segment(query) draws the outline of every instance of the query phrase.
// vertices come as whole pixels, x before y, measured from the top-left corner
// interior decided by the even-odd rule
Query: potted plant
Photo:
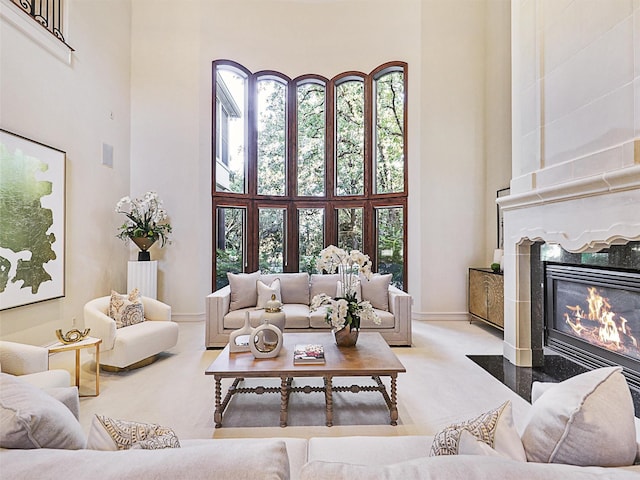
[[[325,320],[331,325],[338,345],[343,346],[352,346],[356,343],[360,326],[362,320],[370,320],[379,325],[381,321],[369,301],[358,301],[356,291],[359,280],[358,275],[361,274],[368,279],[372,278],[370,258],[356,249],[348,252],[335,246],[331,245],[320,252],[320,256],[316,264],[318,271],[324,271],[328,273],[333,273],[337,271],[340,275],[340,290],[335,298],[322,294],[314,296],[311,302],[310,310],[316,310],[323,305],[327,305]]]
[[[115,212],[125,214],[128,220],[120,226],[117,236],[126,243],[131,239],[140,249],[138,256],[138,261],[147,261],[151,259],[148,250],[159,239],[161,248],[171,242],[168,234],[172,232],[172,227],[167,221],[167,214],[156,192],[148,190],[142,198],[137,198],[133,200],[126,195],[117,202]]]

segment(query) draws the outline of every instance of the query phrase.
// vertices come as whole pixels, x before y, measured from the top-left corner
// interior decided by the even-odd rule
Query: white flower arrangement
[[[168,213],[164,210],[162,202],[159,198],[157,193],[153,191],[149,191],[141,198],[137,198],[133,200],[128,196],[121,198],[116,204],[115,213],[124,213],[129,220],[119,227],[120,231],[117,236],[125,241],[133,237],[146,237],[153,240],[161,239],[161,247],[170,242],[168,234],[172,231],[171,225],[166,222]]]
[[[335,329],[339,330],[347,326],[351,329],[359,329],[362,320],[369,321],[379,325],[381,321],[369,301],[356,301],[356,290],[359,280],[357,275],[361,274],[370,280],[372,274],[371,269],[371,262],[368,256],[357,250],[348,252],[331,244],[321,252],[316,264],[318,271],[330,273],[339,272],[342,288],[342,292],[335,299],[325,294],[320,294],[313,297],[310,307],[313,312],[323,305],[327,305],[326,321]]]

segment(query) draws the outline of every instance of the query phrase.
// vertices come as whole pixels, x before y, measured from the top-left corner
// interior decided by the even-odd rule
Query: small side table
[[[76,356],[75,361],[75,384],[80,390],[80,350],[88,348],[95,347],[96,376],[95,393],[94,395],[79,395],[83,397],[91,397],[98,396],[99,394],[100,345],[102,341],[101,339],[92,337],[86,337],[86,338],[76,343],[66,344],[59,342],[57,342],[47,347],[50,354],[68,351],[75,351]]]

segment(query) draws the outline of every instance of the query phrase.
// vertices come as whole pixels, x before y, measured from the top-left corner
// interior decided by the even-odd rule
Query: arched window
[[[363,251],[371,257],[376,272],[393,274],[393,284],[406,289],[407,140],[406,127],[407,63],[390,61],[368,74],[352,71],[327,79],[319,75],[305,75],[292,79],[276,71],[251,72],[240,64],[227,60],[213,61],[213,136],[212,201],[214,220],[213,272],[215,289],[227,285],[226,273],[247,271],[280,272],[315,271],[315,261],[320,250],[330,244]]]

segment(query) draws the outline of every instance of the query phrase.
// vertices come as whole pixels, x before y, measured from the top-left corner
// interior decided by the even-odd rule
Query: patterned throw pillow
[[[175,433],[172,429],[155,424],[144,423],[113,419],[95,414],[88,437],[87,448],[95,450],[105,450],[150,449],[180,448],[180,443]]]
[[[144,320],[144,311],[139,290],[135,288],[127,295],[118,293],[112,290],[108,314],[116,323],[116,328],[121,328],[143,322]]]
[[[271,300],[271,296],[275,295],[277,300],[282,303],[281,296],[281,283],[279,278],[277,278],[269,285],[268,285],[258,279],[257,284],[257,300],[256,309],[262,309],[266,307],[267,302]]]
[[[448,426],[436,434],[431,447],[430,456],[468,454],[476,454],[489,455],[498,454],[506,456],[515,460],[526,461],[526,457],[523,446],[513,421],[511,402],[507,401],[500,406],[482,414],[475,418]],[[473,445],[473,438],[484,445]],[[467,434],[471,434],[471,438]]]

